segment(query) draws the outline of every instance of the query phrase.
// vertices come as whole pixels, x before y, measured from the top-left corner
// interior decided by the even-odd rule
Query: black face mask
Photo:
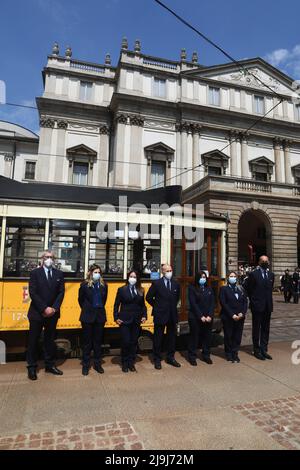
[[[260,266],[262,269],[267,269],[269,267],[269,263],[267,262],[262,262],[261,261]]]

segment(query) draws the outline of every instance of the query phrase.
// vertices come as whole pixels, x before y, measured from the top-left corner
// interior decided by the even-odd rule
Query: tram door
[[[173,266],[175,276],[181,286],[181,301],[179,305],[181,321],[187,319],[189,306],[188,299],[188,285],[194,282],[195,274],[200,271],[205,271],[209,277],[209,284],[215,292],[217,309],[218,309],[218,296],[221,278],[220,276],[221,260],[221,232],[216,230],[205,230],[203,246],[201,249],[196,251],[187,249],[187,243],[185,239],[177,240],[172,237],[171,252],[171,262]]]

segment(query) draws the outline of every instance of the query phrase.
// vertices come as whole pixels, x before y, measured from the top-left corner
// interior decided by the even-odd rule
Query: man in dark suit
[[[46,251],[42,258],[42,266],[30,272],[29,293],[31,298],[31,302],[28,313],[28,317],[30,324],[27,354],[28,372],[28,376],[30,380],[37,380],[36,370],[37,366],[37,353],[38,341],[42,331],[44,328],[45,371],[57,375],[63,375],[63,372],[56,368],[55,363],[55,353],[56,349],[55,342],[56,325],[60,316],[60,309],[64,296],[65,290],[63,273],[53,267],[54,261],[54,254],[50,251]]]
[[[166,362],[175,367],[180,367],[180,365],[175,359],[176,325],[178,322],[178,317],[177,306],[180,296],[180,286],[177,281],[173,278],[173,271],[171,266],[167,264],[162,266],[163,278],[153,282],[147,294],[146,299],[149,304],[153,307],[152,314],[154,318],[154,327],[153,350],[155,368],[159,370],[161,369],[161,350],[165,327],[167,328],[166,338],[167,346],[167,355]]]
[[[258,359],[263,360],[273,358],[267,353],[268,347],[270,326],[271,314],[273,310],[273,300],[272,296],[274,283],[274,274],[269,269],[269,259],[266,255],[260,257],[259,262],[259,267],[250,273],[247,281],[246,288],[250,302],[250,307],[252,314],[252,335],[254,352],[254,356]]]
[[[300,272],[299,268],[296,268],[293,274],[292,279],[292,283],[293,299],[295,304],[297,304],[299,303],[299,299],[300,281]]]

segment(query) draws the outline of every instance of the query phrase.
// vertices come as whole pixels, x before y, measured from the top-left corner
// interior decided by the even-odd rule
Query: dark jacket
[[[247,293],[249,297],[250,302],[250,306],[252,313],[273,312],[273,298],[274,274],[270,271],[267,272],[267,279],[264,279],[260,268],[258,268],[249,274],[247,285]]]
[[[62,271],[52,268],[52,278],[50,282],[47,279],[45,271],[43,267],[40,267],[33,270],[30,274],[29,287],[29,291],[31,302],[28,313],[28,319],[31,320],[43,321],[45,317],[43,315],[44,310],[48,307],[53,307],[56,311],[53,317],[60,318],[60,308],[63,301],[65,291],[64,278]]]
[[[154,319],[154,324],[161,325],[166,325],[170,321],[176,323],[178,322],[178,317],[177,306],[180,296],[180,286],[176,280],[172,278],[171,283],[171,291],[165,286],[164,277],[158,280],[153,282],[147,294],[146,299],[149,304],[153,307],[152,312]]]
[[[292,290],[293,284],[292,276],[291,276],[288,274],[284,274],[281,279],[281,287],[285,290]]]
[[[239,313],[246,315],[248,307],[248,302],[247,297],[245,292],[242,288],[238,286],[236,290],[228,285],[221,287],[220,292],[221,316],[221,318],[225,319],[230,318],[230,319],[235,315]],[[238,294],[238,298],[236,297],[236,293]]]
[[[147,309],[145,303],[144,294],[140,295],[137,291],[137,296],[132,297],[129,285],[126,285],[119,288],[116,295],[114,306],[114,320],[122,320],[124,324],[130,324],[133,322],[140,322],[142,318],[147,318]]]
[[[292,286],[294,291],[297,291],[299,287],[300,276],[298,272],[294,272],[292,278]]]
[[[100,283],[100,294],[103,306],[103,308],[97,308],[93,307],[93,296],[94,286],[89,286],[86,281],[81,284],[79,289],[78,302],[81,308],[80,322],[85,323],[106,323],[106,315],[105,306],[107,298],[107,293],[108,289],[106,284],[102,285]]]
[[[201,286],[197,287],[190,285],[188,289],[189,309],[189,316],[188,314],[189,319],[196,319],[200,320],[202,316],[208,316],[212,318],[214,314],[215,302],[215,297],[212,288],[205,285],[203,289]]]

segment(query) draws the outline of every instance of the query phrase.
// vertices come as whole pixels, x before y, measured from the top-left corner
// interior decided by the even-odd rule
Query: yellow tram
[[[89,265],[95,262],[101,266],[108,285],[107,316],[106,328],[114,329],[113,308],[116,291],[124,282],[128,269],[139,270],[145,289],[149,287],[152,280],[159,277],[161,263],[172,263],[176,277],[181,285],[180,321],[185,321],[188,307],[186,291],[196,272],[201,269],[208,272],[211,284],[217,291],[225,276],[225,239],[226,225],[224,219],[189,207],[181,207],[181,186],[171,186],[145,191],[139,191],[108,188],[80,187],[41,183],[20,183],[0,176],[0,336],[10,345],[18,340],[9,340],[12,332],[25,332],[28,328],[27,312],[30,300],[28,286],[30,271],[37,267],[42,253],[47,249],[54,251],[58,268],[64,272],[66,287],[58,328],[65,337],[70,330],[77,331],[80,327],[79,319],[78,290]],[[149,305],[148,320],[142,328],[151,333],[153,326]],[[199,236],[196,245],[191,246],[195,230]]]

